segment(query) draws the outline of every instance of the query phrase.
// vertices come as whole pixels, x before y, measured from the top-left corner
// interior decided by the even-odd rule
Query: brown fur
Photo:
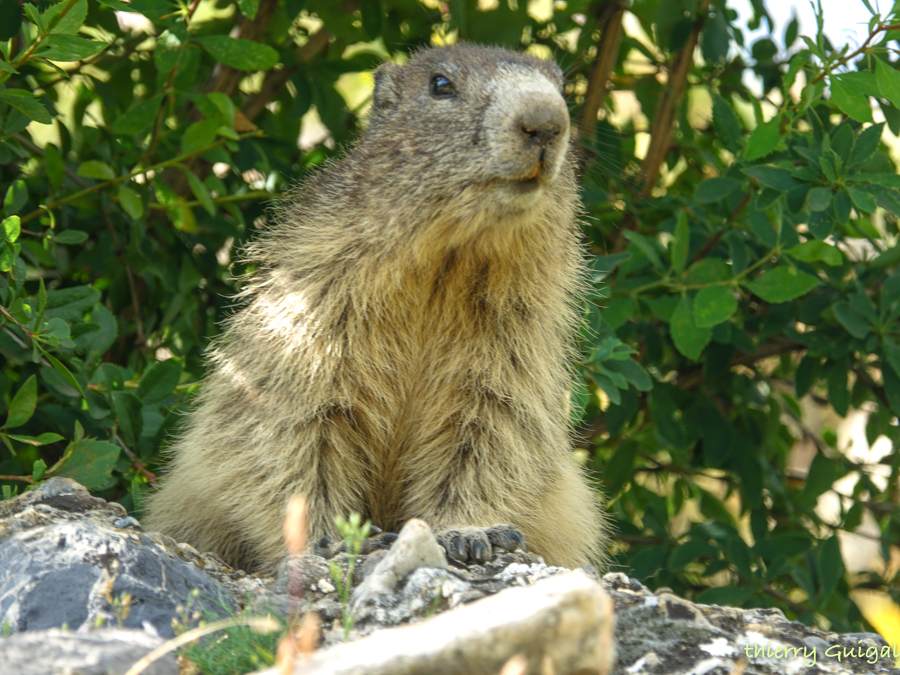
[[[397,532],[410,517],[424,518],[435,530],[510,523],[522,532],[529,548],[551,563],[577,567],[601,559],[604,527],[594,488],[589,487],[570,450],[567,404],[572,377],[570,344],[583,274],[577,219],[579,206],[568,140],[568,115],[558,92],[563,78],[554,64],[499,49],[460,46],[422,52],[402,68],[389,63],[379,70],[368,129],[351,153],[317,174],[285,201],[276,223],[250,247],[248,257],[260,266],[241,293],[248,302],[228,322],[211,355],[211,368],[185,432],[172,448],[172,463],[162,488],[149,499],[146,524],[245,569],[269,568],[285,554],[281,522],[290,496],[308,495],[311,539],[334,533],[333,518],[356,510],[384,530]],[[517,188],[539,158],[519,127],[541,123],[544,108],[565,127],[544,154],[537,188]],[[447,101],[431,95],[428,85],[435,72],[449,77],[458,94]]]

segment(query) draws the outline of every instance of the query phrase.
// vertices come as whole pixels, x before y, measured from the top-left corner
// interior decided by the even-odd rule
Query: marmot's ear
[[[378,68],[374,76],[375,84],[373,96],[373,107],[379,109],[385,109],[394,107],[399,103],[401,95],[399,83],[398,81],[401,68],[391,61],[387,61]]]

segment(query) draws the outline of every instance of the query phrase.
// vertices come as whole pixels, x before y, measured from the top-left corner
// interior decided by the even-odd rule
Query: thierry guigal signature
[[[895,661],[900,654],[900,650],[896,644],[892,646],[886,645],[878,646],[871,644],[858,643],[857,645],[833,645],[822,651],[824,656],[841,662],[846,659],[863,659],[870,664],[874,664],[880,660],[888,660]],[[815,647],[804,646],[798,647],[776,642],[767,641],[763,643],[756,642],[745,645],[743,650],[748,659],[773,658],[803,658],[805,666],[811,666],[815,665],[819,656],[819,650]]]

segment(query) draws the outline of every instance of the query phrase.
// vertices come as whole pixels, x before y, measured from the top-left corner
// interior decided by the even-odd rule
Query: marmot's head
[[[502,49],[468,45],[459,45],[421,51],[403,66],[386,62],[376,73],[372,112],[366,134],[359,144],[370,156],[391,157],[427,186],[432,196],[446,201],[461,197],[482,200],[481,208],[509,214],[525,211],[547,197],[564,168],[569,147],[569,114],[562,95],[563,75],[556,63]]]

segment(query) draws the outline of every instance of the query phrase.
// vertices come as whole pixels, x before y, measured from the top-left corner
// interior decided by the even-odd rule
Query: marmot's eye
[[[456,89],[452,82],[445,76],[439,74],[433,76],[430,83],[430,92],[433,97],[445,99],[448,98],[452,98],[456,96]]]

